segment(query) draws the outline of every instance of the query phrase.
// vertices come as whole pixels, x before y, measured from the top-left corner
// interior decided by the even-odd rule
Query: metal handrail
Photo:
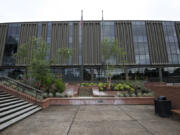
[[[10,83],[14,83],[13,84],[17,86],[15,87],[19,87],[23,90],[21,92],[25,93],[29,95],[31,94],[25,92],[25,90],[26,90],[34,94],[35,94],[35,96],[31,95],[31,96],[35,97],[36,101],[38,100],[36,99],[41,100],[43,99],[43,92],[40,90],[30,86],[30,85],[25,84],[13,79],[6,76],[0,76],[0,81],[6,81]],[[19,91],[21,90],[17,89],[15,90]],[[38,95],[41,97],[40,99],[38,96]]]

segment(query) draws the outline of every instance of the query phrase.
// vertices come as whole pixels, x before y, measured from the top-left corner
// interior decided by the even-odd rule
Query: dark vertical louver
[[[30,61],[32,57],[32,45],[31,43],[32,39],[37,37],[37,24],[35,23],[24,23],[22,24],[21,25],[20,32],[19,43],[18,48],[21,44],[25,44],[29,45],[27,46],[29,50],[28,53],[28,59],[26,60],[23,58],[17,58],[16,61],[16,65],[24,65],[29,64]]]
[[[179,47],[180,49],[180,22],[176,22],[175,25],[177,36]]]
[[[79,24],[78,23],[74,23],[73,25],[73,29],[72,42],[72,52],[73,50],[72,59],[72,64],[74,65],[78,65],[79,63]]]
[[[101,62],[100,47],[101,41],[101,37],[100,32],[101,34],[100,26],[100,22],[83,22],[83,26],[82,39],[83,60],[83,64],[86,65],[99,65]]]
[[[148,22],[150,21],[146,22],[146,28],[148,43],[150,56],[151,64],[164,64],[168,63],[168,58],[166,44],[163,31],[163,27],[161,22]]]
[[[52,58],[54,60],[54,64],[57,65],[65,65],[69,62],[67,61],[63,58],[58,55],[57,50],[60,48],[68,48],[69,36],[69,27],[67,22],[62,22],[60,23],[52,23],[51,39],[52,43],[51,44],[50,54],[51,60]]]
[[[2,63],[4,51],[6,38],[8,26],[7,24],[0,24],[0,65],[1,67]]]
[[[48,27],[47,23],[42,23],[41,36],[42,39],[46,41],[47,37],[47,25]]]
[[[118,42],[118,44],[126,53],[127,54],[123,57],[119,58],[117,64],[135,64],[135,58],[134,51],[133,38],[132,29],[131,22],[129,21],[117,21],[119,22],[115,22],[115,38]]]

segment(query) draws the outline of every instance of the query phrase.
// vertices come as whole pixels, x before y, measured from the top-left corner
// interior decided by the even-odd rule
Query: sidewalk
[[[180,120],[176,120],[171,118],[162,118],[154,114],[154,107],[150,105],[88,105],[84,106],[52,106],[37,113],[28,118],[23,120],[16,124],[2,131],[1,135],[180,135]]]

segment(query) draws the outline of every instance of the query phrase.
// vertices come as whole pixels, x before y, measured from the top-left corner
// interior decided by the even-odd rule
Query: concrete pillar
[[[163,82],[162,69],[163,68],[158,68],[159,70],[159,78],[160,82]]]
[[[80,70],[80,80],[83,81],[84,79],[84,69],[83,65],[81,65]]]
[[[91,81],[95,80],[94,79],[94,72],[93,68],[90,69],[91,75]]]
[[[129,80],[128,72],[128,68],[126,66],[124,70],[125,70],[125,79],[128,80]]]

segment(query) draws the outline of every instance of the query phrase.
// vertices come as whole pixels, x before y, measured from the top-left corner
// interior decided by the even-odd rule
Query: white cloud
[[[101,20],[101,10],[104,10],[104,19],[109,20],[180,20],[179,14],[180,12],[180,4],[179,0],[87,0],[32,0],[0,0],[1,7],[0,10],[0,22],[7,22],[30,21],[45,21],[76,20],[80,20],[80,12],[82,8],[84,11],[84,20]]]

